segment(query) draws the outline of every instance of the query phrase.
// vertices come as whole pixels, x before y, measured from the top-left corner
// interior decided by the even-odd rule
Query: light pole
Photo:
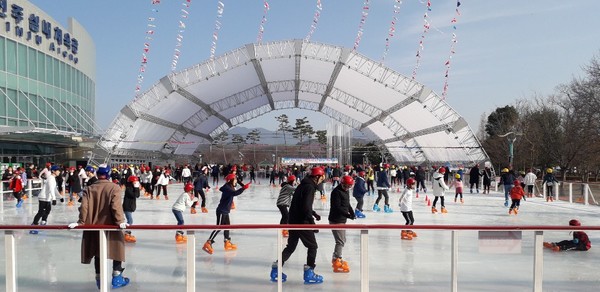
[[[511,131],[512,132],[505,133],[507,134],[498,135],[498,137],[507,137],[507,138],[509,145],[509,168],[511,171],[513,167],[514,155],[514,142],[516,141],[517,137],[517,136],[521,136],[524,134],[520,133],[516,133]]]

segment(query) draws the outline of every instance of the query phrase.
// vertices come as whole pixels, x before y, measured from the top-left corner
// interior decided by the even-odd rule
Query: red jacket
[[[524,191],[522,187],[520,186],[515,186],[511,189],[510,194],[511,199],[520,200],[522,199],[524,195]]]
[[[22,181],[20,177],[16,177],[11,180],[9,187],[12,191],[16,193],[21,192],[23,188],[22,183]]]

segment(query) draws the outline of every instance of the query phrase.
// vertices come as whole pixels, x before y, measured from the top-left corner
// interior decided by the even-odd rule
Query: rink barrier
[[[42,180],[33,178],[27,180],[27,185],[24,189],[28,197],[28,202],[31,206],[32,203],[33,193],[34,190],[41,190],[42,188]],[[4,213],[4,194],[8,194],[12,197],[12,191],[9,189],[5,190],[4,188],[4,184],[9,182],[9,180],[3,180],[0,184],[0,213]],[[34,181],[36,184],[40,184],[40,187],[34,188],[33,185]]]
[[[195,234],[196,230],[251,230],[272,229],[277,231],[278,287],[279,292],[283,291],[282,278],[282,252],[283,238],[281,230],[360,230],[360,279],[361,292],[369,292],[369,278],[368,235],[370,230],[399,230],[406,229],[408,225],[390,224],[336,224],[332,225],[326,224],[310,225],[290,224],[286,225],[278,224],[238,224],[234,225],[130,225],[127,230],[186,230],[188,239],[186,249],[187,254],[186,291],[196,292],[196,268],[195,264],[196,254],[196,241]],[[543,226],[539,225],[517,226],[442,225],[411,225],[410,230],[447,230],[452,231],[451,240],[451,284],[450,291],[458,292],[458,239],[457,232],[462,230],[481,231],[534,231],[533,282],[533,292],[542,292],[543,268],[543,231],[600,231],[600,226]],[[116,231],[123,230],[113,225],[84,225],[71,229],[64,225],[0,225],[0,230],[4,230],[6,263],[5,268],[6,282],[5,291],[17,291],[15,230],[61,230],[98,231],[100,244],[100,292],[108,292],[110,285],[109,280],[107,252],[107,231]]]

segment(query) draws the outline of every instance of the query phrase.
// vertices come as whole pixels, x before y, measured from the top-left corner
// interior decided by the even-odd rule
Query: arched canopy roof
[[[246,45],[223,55],[162,78],[147,91],[139,95],[122,109],[99,142],[100,146],[116,154],[129,154],[141,151],[157,151],[170,154],[191,155],[200,144],[210,143],[213,137],[228,129],[274,110],[298,108],[320,112],[365,134],[376,142],[385,146],[397,161],[416,163],[433,162],[477,162],[486,160],[487,156],[465,120],[434,92],[423,85],[347,48],[299,40]]]

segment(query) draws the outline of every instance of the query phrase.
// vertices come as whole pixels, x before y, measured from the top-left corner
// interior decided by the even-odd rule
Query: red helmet
[[[46,168],[50,168],[51,167],[51,163],[49,162],[48,162],[45,164]]]
[[[290,184],[291,183],[296,181],[296,176],[292,175],[291,175],[289,176],[288,176],[287,180]]]
[[[313,167],[311,170],[311,176],[322,176],[324,175],[324,171],[323,168],[319,167]]]
[[[359,173],[358,171],[358,175],[361,177],[364,177],[365,175],[365,171],[361,171]]]
[[[346,175],[342,177],[341,183],[347,185],[353,185],[354,183],[354,179],[350,176]]]
[[[236,175],[232,173],[230,174],[228,174],[225,178],[226,181],[234,181],[232,180],[236,179]]]
[[[390,165],[387,163],[386,162],[383,166],[384,169],[386,169],[390,168]]]
[[[345,168],[345,170],[349,171],[351,168],[351,166],[350,165],[346,165]]]
[[[580,221],[576,219],[573,219],[569,221],[569,225],[572,226],[581,226],[581,225]]]
[[[438,171],[439,173],[444,174],[446,171],[445,167],[440,167]]]
[[[520,186],[520,182],[518,180],[514,180],[513,182],[514,186]]]
[[[128,179],[128,182],[132,182],[139,181],[139,178],[136,176],[132,176],[134,175],[130,176]]]
[[[406,182],[406,184],[410,186],[415,184],[416,182],[416,180],[412,178],[409,178]]]
[[[185,184],[184,189],[185,192],[188,192],[193,190],[194,189],[194,185],[190,183],[186,183],[188,184]]]

